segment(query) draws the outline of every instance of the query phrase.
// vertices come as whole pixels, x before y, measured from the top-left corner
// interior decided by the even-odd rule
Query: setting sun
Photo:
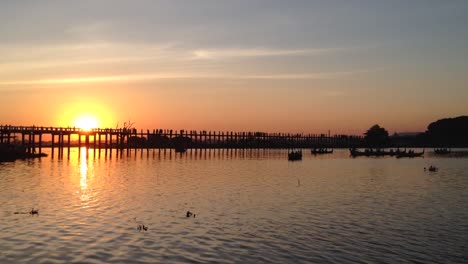
[[[84,130],[91,130],[91,129],[99,127],[99,123],[97,119],[95,117],[89,116],[82,116],[75,120],[74,124],[75,126]]]

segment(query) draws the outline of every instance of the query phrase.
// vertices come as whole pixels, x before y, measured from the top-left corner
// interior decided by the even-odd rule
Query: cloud
[[[192,59],[228,59],[235,58],[258,57],[287,56],[308,55],[317,55],[321,54],[328,53],[339,50],[340,49],[276,49],[254,48],[245,48],[243,49],[200,49],[192,51]]]
[[[5,56],[0,59],[0,86],[7,86],[55,84],[103,83],[118,82],[132,82],[171,79],[233,79],[256,80],[290,80],[313,79],[327,79],[338,78],[368,71],[368,70],[341,72],[301,72],[295,73],[275,72],[266,74],[253,71],[246,73],[234,73],[220,64],[215,60],[243,58],[317,55],[336,52],[343,49],[336,48],[322,49],[289,49],[265,48],[213,49],[206,49],[192,50],[174,42],[160,43],[118,43],[99,41],[97,42],[67,43],[59,45],[42,45],[33,47],[25,45],[0,45],[0,50]],[[116,70],[128,65],[128,69],[136,69],[139,73],[119,74],[111,73]],[[79,76],[80,71],[87,71],[87,65],[93,66],[96,70],[92,76],[87,75]],[[35,70],[43,68],[51,69],[47,71]],[[56,76],[50,76],[52,72]]]
[[[175,44],[171,43],[149,44],[112,43],[108,42],[90,42],[88,43],[83,43],[55,45],[38,45],[34,46],[24,45],[0,45],[0,54],[2,54],[2,58],[0,58],[0,69],[1,73],[18,71],[20,72],[26,69],[33,69],[50,68],[68,66],[89,64],[90,65],[107,64],[111,65],[116,63],[133,62],[142,62],[156,60],[169,57],[175,52],[171,49]]]
[[[254,75],[234,74],[218,74],[196,73],[170,73],[148,74],[111,75],[101,76],[80,77],[60,78],[43,79],[33,80],[26,80],[6,81],[0,82],[0,86],[32,85],[53,84],[72,84],[91,83],[114,82],[132,82],[158,80],[173,79],[235,79],[280,80],[290,80],[313,79],[330,79],[344,77],[356,74],[370,72],[370,70],[358,70],[360,71],[340,72],[303,73],[294,74],[290,73],[284,74]]]
[[[370,72],[375,70],[370,70],[362,69],[364,70],[348,71],[330,72],[308,73],[299,73],[295,74],[295,73],[282,74],[260,75],[250,75],[244,76],[244,78],[253,79],[275,79],[279,80],[284,79],[330,79],[343,77]]]

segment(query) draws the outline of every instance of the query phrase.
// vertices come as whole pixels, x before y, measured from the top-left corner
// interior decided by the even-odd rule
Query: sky
[[[316,133],[361,134],[375,123],[392,132],[424,131],[429,123],[441,118],[468,115],[468,1],[343,1],[277,1],[273,0],[223,1],[114,1],[27,1],[4,0],[0,2],[0,124],[48,126],[76,126],[82,118],[94,119],[97,126],[114,128],[130,121],[138,129],[169,129]]]

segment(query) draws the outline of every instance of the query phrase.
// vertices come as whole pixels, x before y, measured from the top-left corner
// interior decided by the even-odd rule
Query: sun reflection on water
[[[88,192],[87,193],[88,185],[88,177],[93,173],[89,173],[90,167],[91,166],[92,166],[89,162],[88,156],[87,154],[88,150],[85,146],[80,149],[80,182],[81,194],[80,198],[82,203],[83,203],[83,207],[88,207],[88,203],[90,198]]]
[[[87,189],[88,185],[87,183],[88,171],[88,161],[86,157],[87,148],[83,147],[80,150],[80,186],[82,191]]]

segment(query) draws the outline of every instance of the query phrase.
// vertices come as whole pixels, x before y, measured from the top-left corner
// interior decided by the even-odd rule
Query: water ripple
[[[463,263],[467,260],[468,214],[468,166],[465,158],[443,159],[432,157],[411,160],[381,159],[350,159],[345,151],[338,151],[330,156],[317,158],[306,155],[301,163],[288,163],[285,158],[285,151],[243,151],[229,152],[220,150],[179,155],[159,152],[116,157],[87,158],[83,155],[63,160],[19,161],[0,165],[0,263],[285,263]],[[426,173],[421,169],[435,163],[440,169],[438,173]],[[26,214],[33,207],[40,210],[39,216]],[[197,217],[185,217],[187,210],[195,213]],[[141,223],[148,227],[147,231],[136,229]]]

